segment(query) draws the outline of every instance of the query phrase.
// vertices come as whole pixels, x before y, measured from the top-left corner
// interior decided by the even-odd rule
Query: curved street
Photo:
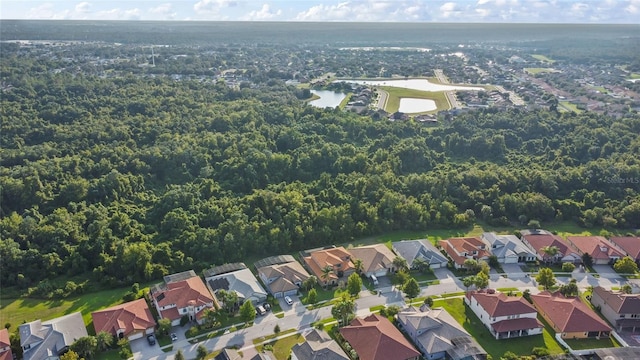
[[[327,306],[312,310],[307,310],[296,297],[293,306],[288,306],[282,302],[284,317],[278,318],[271,312],[264,316],[257,316],[253,326],[192,344],[184,336],[185,329],[174,327],[173,331],[179,330],[178,334],[179,340],[173,343],[173,350],[165,353],[157,346],[150,347],[144,338],[131,344],[135,359],[174,359],[175,354],[179,348],[187,359],[196,357],[198,346],[203,345],[210,351],[220,350],[226,347],[239,347],[246,356],[256,353],[253,340],[263,336],[272,335],[275,326],[279,325],[282,331],[293,329],[300,333],[310,328],[315,321],[331,317],[331,307]],[[579,289],[584,290],[591,286],[601,286],[608,289],[622,286],[628,280],[613,272],[609,266],[604,266],[596,269],[597,276],[577,270],[572,273],[556,274],[556,279],[559,285],[568,283],[572,278],[576,278]],[[539,292],[533,275],[521,271],[517,265],[503,265],[505,273],[499,274],[492,270],[490,288],[517,288],[522,291],[528,289],[534,294]],[[368,315],[371,307],[379,305],[398,305],[402,307],[406,306],[403,294],[392,286],[379,289],[381,294],[372,294],[368,290],[360,292],[360,296],[356,301],[356,309],[357,315]],[[430,296],[436,296],[464,292],[466,289],[459,278],[456,278],[452,272],[446,269],[436,269],[434,272],[440,283],[436,285],[421,286],[421,297]],[[291,336],[291,332],[282,336]]]

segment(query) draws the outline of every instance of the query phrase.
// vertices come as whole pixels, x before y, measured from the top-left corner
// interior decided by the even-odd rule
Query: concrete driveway
[[[594,265],[592,266],[595,271],[602,276],[609,278],[614,277],[621,277],[615,271],[612,266],[608,265]]]
[[[145,336],[144,338],[134,340],[130,342],[130,347],[133,354],[134,359],[147,359],[165,354],[160,348],[157,342],[153,346],[149,344]]]

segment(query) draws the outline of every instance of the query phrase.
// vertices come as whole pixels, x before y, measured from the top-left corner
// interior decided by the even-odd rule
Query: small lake
[[[334,82],[342,82],[374,86],[386,86],[434,92],[441,91],[452,91],[456,90],[471,91],[481,91],[485,89],[481,87],[468,86],[448,85],[435,84],[430,82],[426,79],[391,79],[389,80],[338,80]]]
[[[311,90],[311,94],[312,93],[320,97],[320,98],[309,102],[309,104],[315,107],[324,108],[334,108],[338,106],[346,96],[346,94],[338,92],[326,90]]]
[[[431,111],[436,110],[437,106],[434,100],[427,99],[413,98],[401,98],[398,111],[405,113],[417,113]]]

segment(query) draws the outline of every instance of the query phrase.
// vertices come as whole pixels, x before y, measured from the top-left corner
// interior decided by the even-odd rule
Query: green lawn
[[[537,54],[532,54],[531,56],[536,59],[540,61],[549,63],[551,64],[555,62],[555,60],[549,58],[543,55]]]
[[[273,350],[272,350],[277,360],[287,360],[290,354],[291,348],[296,344],[301,343],[305,340],[303,336],[299,334],[295,334],[275,341],[268,344],[271,345]],[[255,348],[259,351],[257,352],[262,352],[264,348],[264,345],[259,345]]]
[[[577,108],[577,105],[566,101],[560,101],[560,107],[566,109],[566,111],[569,111],[574,112],[577,114],[579,114],[583,112],[583,111]]]
[[[562,348],[555,340],[550,332],[545,328],[542,335],[538,335],[512,339],[508,339],[496,340],[470,309],[463,302],[460,297],[455,299],[435,300],[434,307],[442,306],[459,322],[494,359],[499,359],[505,352],[510,351],[518,355],[530,355],[533,347],[542,347],[548,349],[551,354],[560,354],[564,352]]]
[[[25,298],[6,298],[0,299],[0,318],[2,323],[10,323],[14,326],[39,319],[43,320],[48,320],[75,312],[82,312],[85,324],[91,324],[91,312],[118,304],[122,302],[122,296],[131,289],[129,287],[114,289],[88,293],[78,297],[59,300],[48,300]]]
[[[116,349],[114,349],[103,352],[98,352],[94,355],[93,359],[96,360],[121,360],[120,356],[119,351],[120,353],[120,348]]]
[[[607,338],[605,339],[565,339],[564,341],[574,350],[595,349],[602,348],[621,347],[613,338]]]

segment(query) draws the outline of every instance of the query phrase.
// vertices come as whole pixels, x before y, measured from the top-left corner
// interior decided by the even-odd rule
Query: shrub
[[[565,272],[572,272],[574,269],[575,271],[575,265],[572,263],[566,262],[562,264],[562,271]]]
[[[537,357],[541,357],[549,355],[550,353],[548,349],[541,347],[534,347],[532,350],[532,354],[536,356]]]

